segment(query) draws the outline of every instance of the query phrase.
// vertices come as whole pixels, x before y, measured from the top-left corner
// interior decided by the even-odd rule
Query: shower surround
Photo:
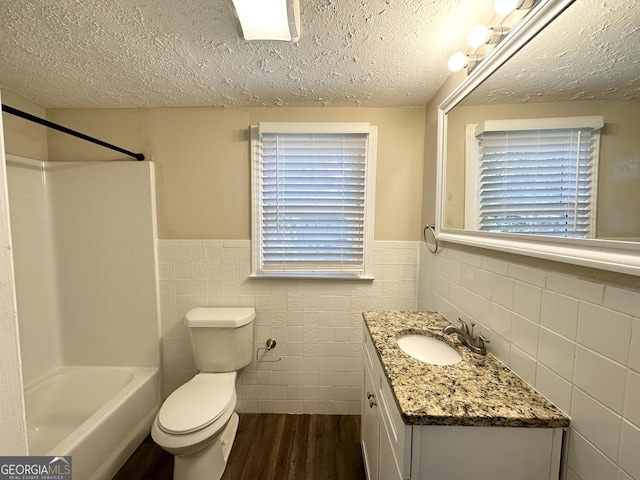
[[[158,303],[153,165],[147,162],[43,162],[7,155],[7,171],[23,375],[26,401],[29,453],[33,455],[73,455],[74,477],[91,479],[111,478],[147,433],[159,404],[159,307]],[[60,409],[70,408],[66,399],[74,398],[73,415],[59,415]],[[63,424],[60,418],[69,419],[69,424]],[[102,389],[103,396],[93,394]]]

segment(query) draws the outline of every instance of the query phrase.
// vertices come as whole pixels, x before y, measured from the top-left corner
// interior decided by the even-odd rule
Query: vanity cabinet
[[[364,374],[364,393],[363,397],[361,429],[362,436],[361,441],[364,461],[368,480],[398,480],[410,478],[408,474],[410,469],[410,450],[404,447],[410,446],[411,438],[411,427],[405,425],[401,418],[371,341],[371,337],[365,331],[365,346],[363,350]]]
[[[368,480],[402,480],[465,479],[554,480],[559,478],[560,460],[563,428],[507,427],[439,425],[408,425],[404,423],[368,330],[365,325],[363,354],[364,372],[361,435],[363,456]]]

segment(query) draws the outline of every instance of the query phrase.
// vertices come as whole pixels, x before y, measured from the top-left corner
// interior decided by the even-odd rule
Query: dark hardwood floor
[[[365,476],[360,444],[360,416],[324,415],[248,414],[240,414],[239,427],[223,480],[364,480]],[[172,480],[173,457],[155,444],[151,438],[147,437],[113,480]]]

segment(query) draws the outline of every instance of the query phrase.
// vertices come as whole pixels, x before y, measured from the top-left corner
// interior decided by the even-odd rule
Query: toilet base
[[[239,422],[238,414],[234,412],[221,435],[216,440],[206,447],[192,454],[178,455],[174,456],[174,467],[173,480],[220,480],[225,470],[227,462],[236,434]]]

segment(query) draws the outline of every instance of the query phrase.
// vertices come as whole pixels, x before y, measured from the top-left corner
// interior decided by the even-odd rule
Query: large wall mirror
[[[636,0],[605,2],[601,0],[542,0],[440,106],[439,129],[439,149],[438,234],[442,240],[497,249],[631,274],[640,275],[640,47],[640,9]]]

